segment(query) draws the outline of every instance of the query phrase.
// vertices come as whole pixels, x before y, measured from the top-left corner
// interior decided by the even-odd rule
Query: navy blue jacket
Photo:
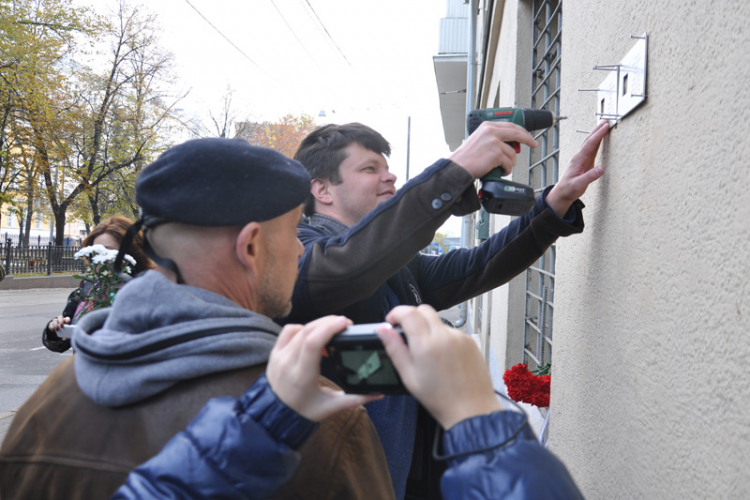
[[[297,468],[298,460],[295,451],[315,429],[315,425],[289,409],[275,397],[265,378],[261,376],[241,398],[222,398],[210,400],[202,412],[156,456],[130,473],[126,482],[115,494],[114,499],[187,498],[237,498],[258,499],[272,497]],[[441,491],[445,499],[577,499],[582,497],[566,468],[558,459],[539,444],[520,413],[496,412],[461,421],[446,433],[443,440],[444,453],[448,455],[465,454],[449,460],[449,468],[442,478]],[[482,452],[475,451],[503,443],[520,429],[520,434],[505,446]]]
[[[345,315],[357,323],[381,322],[392,308],[399,304],[410,305],[429,304],[439,312],[506,283],[532,265],[557,239],[583,230],[582,202],[577,200],[562,219],[546,204],[545,197],[551,187],[539,196],[530,214],[515,219],[505,228],[475,248],[456,250],[441,256],[424,255],[418,252],[430,244],[436,231],[452,215],[465,215],[480,208],[472,176],[463,167],[443,158],[408,182],[390,199],[382,203],[351,228],[331,218],[315,214],[308,223],[299,226],[299,238],[306,249],[299,263],[299,277],[294,289],[292,313],[282,321],[289,323],[306,323],[327,314]],[[390,396],[365,405],[383,444],[397,498],[403,498],[412,456],[417,418],[417,402],[410,396]],[[332,378],[324,362],[323,373]]]

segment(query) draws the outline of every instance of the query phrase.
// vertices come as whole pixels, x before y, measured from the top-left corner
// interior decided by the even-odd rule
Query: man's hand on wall
[[[594,166],[595,159],[601,143],[609,130],[609,122],[603,121],[588,136],[579,150],[573,157],[569,165],[558,182],[547,195],[546,200],[549,205],[560,217],[564,217],[573,202],[584,194],[588,186],[603,175],[605,170],[600,166]]]

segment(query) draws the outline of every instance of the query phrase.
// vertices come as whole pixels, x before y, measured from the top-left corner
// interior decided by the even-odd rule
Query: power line
[[[318,69],[322,70],[315,59],[305,46],[297,36],[295,32],[289,24],[277,6],[274,0],[270,0],[273,5],[276,9],[282,19],[289,29],[290,31],[303,49],[314,63]]]
[[[321,20],[312,6],[309,0],[305,0],[310,9],[330,40],[350,67],[352,66],[350,62],[346,57],[334,40]]]
[[[254,61],[226,36],[204,16],[189,0],[185,0],[188,5],[195,10],[198,15],[202,18],[221,36],[249,61],[262,72],[268,76],[275,81],[277,80],[267,72]]]

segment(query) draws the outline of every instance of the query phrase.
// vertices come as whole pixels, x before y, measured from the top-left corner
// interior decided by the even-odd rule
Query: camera
[[[332,368],[325,373],[347,393],[362,394],[408,394],[380,339],[377,337],[376,330],[380,325],[386,325],[393,328],[400,333],[406,343],[406,337],[400,327],[391,325],[387,323],[371,323],[351,326],[335,336],[326,347],[328,354],[328,366]]]

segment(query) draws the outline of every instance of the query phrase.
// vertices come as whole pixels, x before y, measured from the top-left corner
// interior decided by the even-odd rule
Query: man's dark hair
[[[376,153],[387,156],[391,155],[391,148],[388,142],[380,133],[365,125],[358,123],[351,123],[343,125],[326,125],[318,128],[311,133],[303,140],[293,158],[303,164],[312,179],[321,179],[330,181],[335,184],[342,183],[339,167],[346,158],[345,148],[353,143],[357,143],[363,147]],[[314,214],[315,202],[314,196],[310,196],[305,204],[305,214],[310,215]]]

